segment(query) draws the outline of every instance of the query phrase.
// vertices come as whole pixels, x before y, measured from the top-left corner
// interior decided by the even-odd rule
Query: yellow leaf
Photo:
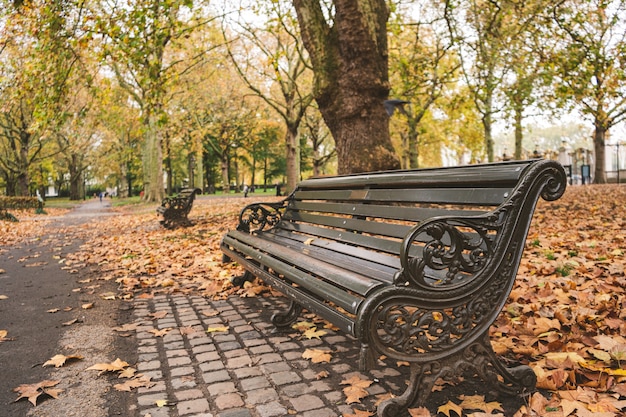
[[[157,406],[158,407],[163,407],[169,404],[167,400],[156,400],[155,403]]]
[[[330,363],[331,359],[332,359],[330,350],[310,349],[306,349],[302,355],[302,357],[306,359],[310,359],[314,363],[324,363],[322,362]]]
[[[83,309],[90,309],[94,307],[94,303],[84,303],[86,304],[82,304],[81,307]]]
[[[447,401],[449,402],[439,407],[437,411],[438,413],[442,413],[449,417],[452,417],[450,413],[453,412],[460,417],[462,414],[463,409],[458,405],[450,401]]]
[[[314,327],[305,331],[303,334],[304,337],[310,340],[310,339],[315,338],[320,339],[321,337],[322,336],[327,334],[327,332],[323,330],[319,330],[318,331],[316,327]]]
[[[228,332],[229,330],[229,326],[221,326],[217,327],[211,327],[207,328],[207,333],[224,332]]]
[[[0,295],[0,300],[5,300],[9,298],[8,296],[4,295]]]
[[[42,366],[44,367],[53,365],[57,368],[61,367],[62,366],[69,360],[79,360],[83,359],[83,356],[79,355],[72,355],[66,356],[61,354],[57,354],[49,360],[45,362]]]

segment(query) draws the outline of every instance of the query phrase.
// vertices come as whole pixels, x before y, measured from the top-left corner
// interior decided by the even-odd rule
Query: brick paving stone
[[[225,369],[225,365],[222,361],[216,360],[217,361],[205,362],[200,364],[199,367],[203,372],[208,372],[223,369]]]
[[[318,397],[311,395],[302,395],[302,396],[295,398],[289,400],[295,410],[299,412],[307,411],[316,409],[324,407],[324,402]]]
[[[284,371],[282,372],[278,372],[270,374],[270,377],[275,384],[279,385],[291,384],[302,381],[301,380],[300,376],[296,373],[292,371]]]
[[[276,401],[271,402],[266,404],[257,405],[256,409],[260,417],[269,417],[284,416],[288,414],[288,411],[283,405]]]
[[[260,346],[251,347],[250,350],[251,353],[256,355],[273,352],[273,348],[271,346],[267,345],[258,345]]]
[[[216,397],[215,401],[215,405],[221,410],[236,408],[244,406],[244,402],[239,393],[231,393],[227,394],[223,394]]]
[[[179,402],[176,407],[179,415],[187,415],[200,413],[204,413],[210,411],[209,403],[205,398],[197,399]]]
[[[253,390],[246,393],[246,397],[245,402],[250,405],[262,404],[279,399],[279,395],[274,389],[270,388],[262,388],[264,389]]]
[[[138,394],[152,393],[159,392],[165,392],[166,390],[166,385],[165,381],[159,381],[155,383],[150,387],[139,387],[138,390]]]
[[[138,361],[141,362],[148,362],[153,360],[157,360],[159,357],[159,353],[157,352],[153,353],[146,354],[148,353],[140,354],[138,356]]]
[[[285,362],[279,362],[275,363],[272,363],[261,365],[260,366],[264,373],[269,374],[277,372],[288,371],[292,370],[292,368],[289,363]]]
[[[186,349],[174,349],[172,350],[166,350],[166,355],[168,358],[180,356],[184,356],[188,355],[188,353]]]
[[[312,392],[311,387],[304,383],[300,383],[298,384],[291,384],[281,387],[281,392],[285,395],[289,397],[296,397],[307,394]]]
[[[196,386],[197,385],[195,379],[196,378],[191,378],[183,376],[183,377],[171,379],[171,384],[173,389],[177,390],[183,388],[192,388]]]
[[[253,363],[249,355],[245,355],[234,358],[229,359],[227,362],[226,366],[231,369],[233,369],[240,368],[245,366],[249,366]]]
[[[232,358],[242,356],[247,354],[248,352],[244,349],[237,349],[233,350],[230,350],[224,353],[224,356],[227,358]]]
[[[235,387],[234,383],[229,381],[230,382],[222,382],[209,385],[207,389],[210,395],[214,396],[224,394],[237,392],[237,388]]]
[[[137,397],[138,403],[140,407],[153,406],[155,406],[156,402],[156,401],[163,400],[167,400],[167,395],[164,393],[151,393],[149,394],[138,395]]]
[[[181,367],[173,368],[170,371],[170,375],[175,377],[176,376],[181,376],[190,375],[194,374],[195,371],[193,367],[189,366],[185,366]]]
[[[197,355],[203,353],[209,352],[213,352],[217,351],[215,345],[211,344],[200,344],[202,345],[197,345],[192,347],[192,352]]]
[[[259,377],[254,377],[241,380],[240,384],[243,390],[246,391],[263,388],[266,388],[270,386],[270,382],[263,376],[257,376]]]
[[[206,353],[197,354],[195,359],[199,362],[208,362],[213,361],[220,360],[220,356],[218,352],[214,351],[204,352]]]
[[[162,363],[158,360],[153,360],[155,361],[144,362],[140,362],[137,364],[137,368],[139,371],[154,370],[160,369]]]
[[[143,416],[149,415],[152,417],[169,417],[169,407],[156,407],[154,408],[153,408],[142,410],[140,415]]]
[[[260,376],[264,374],[263,373],[261,369],[257,367],[249,367],[245,368],[241,368],[233,370],[233,372],[238,379],[243,379],[256,376]]]
[[[243,346],[237,341],[225,341],[217,342],[216,340],[216,342],[221,350],[226,352],[227,351],[239,349]]]
[[[183,401],[187,400],[200,398],[204,397],[204,393],[199,389],[188,389],[190,390],[178,391],[174,393],[174,394],[177,400],[179,401]]]
[[[227,370],[218,370],[220,371],[208,372],[204,374],[203,373],[203,378],[206,384],[211,384],[219,382],[228,381],[231,379],[230,375]]]
[[[227,410],[222,412],[217,415],[217,417],[251,417],[250,411],[246,409],[234,409],[230,410]]]
[[[268,353],[266,354],[260,355],[258,359],[258,363],[262,365],[272,363],[280,362],[284,361],[280,354],[276,353]]]
[[[196,338],[189,340],[189,344],[193,347],[197,346],[210,344],[211,345],[213,344],[213,340],[209,337],[206,336],[201,338]]]
[[[171,367],[176,367],[185,365],[189,365],[191,362],[191,358],[187,356],[182,356],[180,357],[176,357],[168,359],[168,365]]]

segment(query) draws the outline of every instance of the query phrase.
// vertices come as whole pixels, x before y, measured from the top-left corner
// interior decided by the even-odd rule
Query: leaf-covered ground
[[[516,416],[591,416],[610,417],[620,415],[626,408],[626,339],[620,335],[626,334],[626,275],[626,186],[602,186],[570,187],[563,198],[551,203],[539,201],[516,282],[508,304],[492,328],[492,344],[498,353],[510,359],[527,363],[535,370],[541,391],[532,396]],[[236,226],[239,210],[253,199],[231,198],[199,198],[191,211],[192,227],[168,230],[159,225],[154,204],[118,209],[120,214],[78,227],[68,227],[66,232],[85,242],[79,251],[66,260],[64,268],[75,270],[86,268],[96,273],[96,279],[117,282],[118,296],[126,299],[152,297],[156,294],[177,292],[218,298],[236,294],[243,296],[261,296],[270,289],[257,283],[244,289],[233,288],[228,279],[243,272],[238,268],[222,264],[219,244],[223,233]],[[25,239],[38,239],[42,225],[55,221],[51,218],[44,221],[0,222],[1,244],[10,244]],[[440,410],[440,415],[456,416],[468,400],[454,399]],[[501,415],[496,407],[490,414],[464,411],[466,416]],[[415,415],[422,415],[423,410],[414,410]]]

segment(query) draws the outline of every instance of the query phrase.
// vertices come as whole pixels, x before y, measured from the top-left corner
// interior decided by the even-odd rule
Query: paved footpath
[[[138,371],[151,377],[156,384],[150,388],[140,388],[137,395],[139,416],[265,417],[295,415],[306,417],[340,416],[344,413],[354,414],[353,408],[375,410],[375,396],[393,390],[398,395],[404,388],[405,377],[393,367],[361,374],[357,371],[358,347],[351,337],[330,331],[320,339],[303,339],[298,337],[298,333],[278,335],[272,333],[273,327],[269,320],[272,311],[287,308],[283,298],[244,298],[234,297],[221,301],[212,301],[205,298],[181,295],[170,295],[135,302],[135,317],[141,324],[137,330],[138,350]],[[346,398],[342,390],[345,386],[337,383],[354,375],[376,380],[368,389],[370,396],[360,404],[346,405]],[[301,356],[307,348],[328,349],[334,353],[331,363],[314,364]],[[150,330],[162,330],[172,328],[164,337],[156,337]],[[167,312],[167,316],[152,321],[150,314]],[[177,328],[190,328],[196,331],[183,335]],[[320,371],[328,371],[328,378],[317,378]],[[170,406],[158,407],[157,401],[166,400]],[[206,332],[221,327],[228,331]]]

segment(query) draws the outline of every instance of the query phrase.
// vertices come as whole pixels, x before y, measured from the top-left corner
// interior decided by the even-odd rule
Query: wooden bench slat
[[[380,223],[373,221],[342,217],[325,216],[291,211],[282,217],[287,221],[291,221],[309,223],[318,225],[327,226],[350,232],[369,233],[377,235],[402,239],[414,225],[406,225],[387,223]]]
[[[356,174],[332,177],[313,178],[302,181],[298,185],[300,189],[326,189],[366,187],[377,187],[392,186],[396,188],[402,188],[408,186],[415,188],[430,186],[431,188],[438,187],[457,187],[464,185],[472,187],[477,183],[492,186],[514,187],[525,170],[534,161],[512,161],[507,163],[474,165],[441,168]]]
[[[422,207],[381,204],[372,204],[369,202],[362,204],[357,202],[347,203],[326,202],[299,200],[294,200],[290,205],[290,210],[310,212],[317,212],[342,215],[356,215],[357,212],[359,217],[366,217],[415,222],[430,218],[444,215],[451,216],[466,216],[484,214],[486,210],[428,208]]]
[[[265,235],[264,238],[276,242],[299,252],[323,261],[367,276],[386,283],[391,284],[393,276],[400,266],[398,259],[392,256],[370,251],[365,249],[320,238],[309,238],[305,235],[278,231],[270,235]]]
[[[254,250],[248,245],[241,245],[237,239],[241,232],[235,232],[229,234],[225,243],[238,249],[252,258],[256,261],[261,262],[271,268],[277,273],[289,276],[289,280],[311,291],[323,294],[326,299],[342,307],[351,313],[355,314],[362,299],[343,291],[338,291],[336,287],[350,288],[351,292],[358,294],[366,294],[374,288],[382,285],[382,283],[373,279],[333,265],[304,256],[296,251],[280,246],[273,242],[251,236],[246,236],[246,243],[251,238],[255,241]],[[319,278],[332,280],[336,285],[329,284]],[[313,276],[313,271],[317,277]]]
[[[446,188],[442,189],[415,190],[411,189],[399,189],[335,190],[308,190],[296,191],[292,197],[297,200],[344,201],[358,201],[410,203],[439,204],[465,204],[475,206],[498,206],[510,194],[510,188]]]

